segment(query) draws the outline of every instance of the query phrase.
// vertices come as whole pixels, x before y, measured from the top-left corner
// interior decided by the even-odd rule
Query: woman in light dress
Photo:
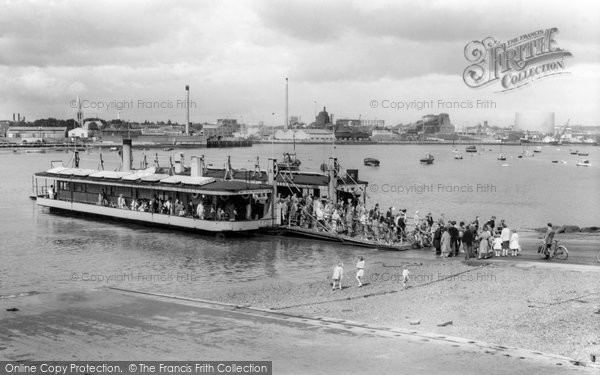
[[[365,275],[364,274],[365,262],[363,257],[361,256],[360,256],[358,261],[356,264],[357,271],[356,275],[356,279],[358,282],[358,287],[362,287],[363,286],[361,278]]]
[[[338,285],[340,290],[342,290],[343,268],[343,264],[344,263],[340,262],[334,267],[332,278],[332,290],[335,290],[336,286],[337,283]]]
[[[478,259],[486,258],[490,249],[490,242],[491,234],[489,230],[489,226],[486,225],[481,233],[478,238],[479,240],[479,246]]]
[[[451,241],[451,237],[447,228],[443,228],[442,230],[443,230],[441,238],[441,256],[444,257],[448,257],[451,252],[452,252]]]
[[[517,256],[520,249],[519,238],[519,236],[517,232],[517,229],[513,229],[510,239],[509,247],[511,251],[511,256]]]

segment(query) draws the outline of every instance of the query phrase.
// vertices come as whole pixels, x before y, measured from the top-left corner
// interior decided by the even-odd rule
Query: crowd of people
[[[410,243],[417,247],[434,247],[438,255],[445,257],[457,256],[463,252],[467,259],[473,257],[484,258],[494,254],[498,256],[517,256],[520,250],[518,232],[515,228],[511,230],[503,219],[497,224],[495,215],[483,224],[478,216],[472,221],[457,221],[446,218],[443,213],[436,221],[430,212],[421,217],[419,210],[409,217],[406,209],[398,209],[391,207],[383,211],[377,202],[371,209],[356,199],[350,198],[336,202],[325,198],[316,198],[311,195],[300,197],[293,194],[284,198],[278,197],[276,210],[283,225],[300,227],[322,232],[328,232],[387,244]]]
[[[300,198],[295,194],[282,198],[278,198],[276,211],[280,216],[281,223],[285,225],[311,229],[367,239],[379,242],[393,243],[404,240],[409,236],[417,236],[418,242],[426,242],[429,230],[433,224],[431,213],[422,218],[418,218],[418,212],[410,219],[415,229],[408,234],[406,226],[410,225],[406,209],[396,210],[393,206],[384,212],[377,203],[373,208],[367,209],[366,205],[353,198],[349,198],[345,201],[340,200],[336,203],[329,199],[321,198],[314,198],[311,194]]]
[[[109,199],[104,191],[98,194],[98,200],[97,204],[116,208],[142,212],[149,212],[174,216],[196,218],[202,220],[233,221],[245,219],[238,214],[238,209],[234,203],[217,204],[207,201],[207,199],[201,198],[190,200],[186,203],[177,198],[174,200],[170,197],[162,198],[155,194],[151,199],[141,198],[135,199],[131,198],[127,199],[120,193],[116,202]]]

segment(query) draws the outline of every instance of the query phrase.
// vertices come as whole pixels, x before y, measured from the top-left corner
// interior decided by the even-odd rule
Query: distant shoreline
[[[191,148],[236,147],[250,147],[255,144],[282,144],[289,145],[293,144],[300,145],[349,145],[358,146],[381,145],[397,145],[401,146],[408,145],[447,146],[467,146],[471,145],[480,146],[521,146],[525,147],[529,146],[578,147],[598,146],[598,143],[565,143],[558,145],[540,142],[530,142],[526,143],[516,142],[449,141],[427,141],[423,142],[417,141],[344,141],[329,142],[303,141],[262,140],[242,141],[220,142],[213,142],[213,144],[193,143],[171,144],[173,143],[149,143],[145,142],[136,144],[135,139],[132,147],[136,149],[149,148]],[[69,149],[76,148],[80,150],[88,148],[102,148],[121,147],[121,143],[114,142],[74,143],[0,143],[0,150],[5,149]]]
[[[269,140],[254,140],[255,144],[295,144],[299,145],[306,144],[331,145],[333,144],[338,145],[448,145],[465,146],[469,145],[484,146],[495,146],[499,145],[508,146],[574,146],[598,146],[598,143],[565,143],[558,145],[540,142],[529,142],[525,143],[517,142],[494,142],[472,141],[399,141],[342,141],[328,142],[306,141],[286,141],[277,140],[273,141]]]

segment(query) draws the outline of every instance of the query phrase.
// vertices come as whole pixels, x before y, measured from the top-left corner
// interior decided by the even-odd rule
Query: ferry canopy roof
[[[235,180],[220,180],[210,177],[194,177],[187,175],[174,175],[160,174],[154,173],[156,168],[149,168],[145,170],[123,171],[100,171],[87,169],[56,167],[43,172],[36,173],[35,176],[61,179],[84,183],[95,183],[105,185],[123,186],[123,185],[140,187],[147,186],[161,190],[170,190],[195,191],[200,190],[208,192],[212,192],[230,194],[266,193],[272,191],[272,186],[266,184]]]

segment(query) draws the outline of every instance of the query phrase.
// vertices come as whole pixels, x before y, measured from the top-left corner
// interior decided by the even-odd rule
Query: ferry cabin
[[[210,177],[160,174],[154,167],[143,170],[117,171],[102,171],[74,168],[68,168],[60,166],[34,175],[33,188],[38,205],[52,209],[104,216],[119,219],[212,232],[237,232],[252,231],[277,225],[273,212],[273,185],[226,180],[219,180]]]
[[[369,182],[358,179],[358,169],[348,169],[345,174],[340,174],[337,159],[332,158],[331,166],[323,173],[303,171],[279,170],[274,177],[278,197],[284,198],[293,195],[300,197],[311,195],[316,198],[328,198],[334,201],[340,200],[344,202],[350,199],[356,204],[361,202],[365,204],[366,196],[365,192]],[[230,178],[235,181],[242,181],[256,183],[267,183],[269,179],[268,172],[264,171],[238,170],[228,168],[224,169],[206,168],[202,157],[200,157],[199,173],[203,176],[218,178]]]

